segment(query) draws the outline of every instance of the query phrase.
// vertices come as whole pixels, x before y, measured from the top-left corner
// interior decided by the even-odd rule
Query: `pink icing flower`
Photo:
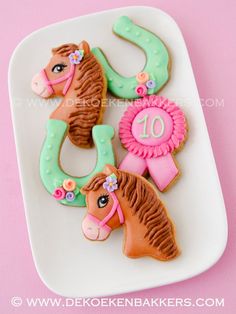
[[[57,200],[62,200],[64,199],[66,194],[65,190],[61,187],[58,187],[57,189],[56,187],[53,193],[53,197]]]
[[[147,87],[145,85],[141,84],[139,84],[135,89],[136,94],[140,97],[144,97],[147,93]]]
[[[146,72],[141,72],[136,75],[136,79],[138,83],[143,84],[147,82],[149,78],[149,74]]]
[[[74,180],[70,179],[65,179],[63,182],[63,187],[67,192],[72,191],[74,191],[76,187],[76,182]]]

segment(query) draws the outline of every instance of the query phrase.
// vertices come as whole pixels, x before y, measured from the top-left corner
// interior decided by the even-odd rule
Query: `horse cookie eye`
[[[100,196],[97,201],[97,204],[99,208],[103,208],[104,207],[108,204],[109,198],[109,196],[107,195],[102,195],[104,196]]]
[[[58,73],[62,72],[67,65],[63,64],[56,64],[54,67],[53,65],[52,72],[57,73]]]

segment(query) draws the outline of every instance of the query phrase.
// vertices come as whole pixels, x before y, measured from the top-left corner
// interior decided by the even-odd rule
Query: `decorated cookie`
[[[111,141],[114,135],[114,129],[108,125],[98,125],[93,127],[92,132],[93,139],[97,149],[97,159],[95,167],[88,175],[81,177],[72,176],[64,172],[60,163],[60,156],[61,148],[69,130],[68,124],[61,120],[48,119],[47,133],[40,156],[40,175],[44,186],[54,199],[63,204],[69,206],[85,207],[85,196],[79,190],[97,173],[101,171],[107,163],[115,164],[113,149]]]
[[[38,74],[33,77],[31,85],[33,91],[38,95],[44,98],[48,98],[54,96],[62,96],[63,98],[60,104],[52,114],[50,118],[65,121],[69,126],[68,136],[74,145],[87,148],[93,145],[92,137],[92,129],[96,124],[100,124],[102,120],[103,110],[103,100],[106,94],[106,81],[102,67],[90,50],[88,43],[84,41],[78,45],[74,44],[65,44],[52,50],[52,56],[47,66]]]
[[[108,89],[116,96],[127,99],[133,99],[156,93],[166,84],[169,78],[170,66],[170,58],[167,49],[162,41],[153,33],[135,24],[126,16],[122,16],[114,23],[113,30],[116,35],[127,40],[141,48],[145,52],[146,58],[146,64],[143,70],[135,76],[127,78],[117,73],[111,66],[101,50],[98,48],[93,48],[92,51],[104,68],[108,84]]]
[[[121,120],[119,126],[119,134],[122,145],[128,150],[128,153],[121,163],[119,169],[128,171],[143,175],[147,170],[160,191],[164,191],[173,180],[178,176],[179,172],[178,168],[173,158],[173,154],[182,147],[187,135],[187,123],[183,111],[173,102],[163,97],[152,95],[134,101],[128,108]]]
[[[124,254],[129,257],[136,258],[144,256],[150,256],[160,260],[166,261],[174,258],[179,255],[179,250],[176,243],[174,226],[168,215],[165,207],[159,198],[154,188],[144,177],[117,169],[111,165],[107,165],[102,172],[96,175],[83,187],[82,192],[86,194],[86,200],[88,212],[83,221],[82,226],[83,232],[86,237],[91,240],[105,240],[113,230],[123,225],[125,230],[124,249]]]

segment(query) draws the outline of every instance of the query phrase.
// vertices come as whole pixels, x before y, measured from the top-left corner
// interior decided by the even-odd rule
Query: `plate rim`
[[[21,188],[24,207],[24,212],[26,220],[29,241],[33,259],[36,270],[40,278],[47,288],[56,294],[66,297],[78,297],[78,295],[74,296],[68,295],[61,293],[49,284],[45,278],[36,258],[35,248],[32,242],[31,235],[28,208],[25,198],[24,188],[22,182],[23,180],[22,175],[22,171],[20,163],[19,151],[16,126],[15,121],[14,108],[11,90],[11,71],[15,56],[22,44],[31,39],[35,35],[52,27],[53,27],[81,19],[116,11],[132,9],[143,9],[154,10],[163,14],[173,22],[180,33],[184,41],[187,50],[187,47],[181,30],[179,26],[172,16],[160,9],[155,7],[142,5],[126,6],[113,9],[104,10],[59,21],[40,28],[32,32],[26,36],[18,43],[11,56],[8,68],[8,90],[10,102],[11,114],[14,136],[14,140],[16,148],[16,154]],[[107,293],[102,292],[102,287],[98,293],[89,295],[87,294],[82,295],[83,298],[90,297],[101,297],[121,294],[125,294],[154,288],[158,288],[163,286],[177,283],[188,280],[205,272],[216,264],[222,257],[227,245],[228,235],[228,230],[227,213],[224,200],[223,193],[220,182],[213,151],[207,127],[207,124],[206,127],[213,156],[214,165],[216,170],[216,175],[218,179],[218,187],[220,188],[222,201],[222,206],[224,206],[224,213],[225,217],[222,235],[222,245],[209,263],[191,274],[187,274],[181,278],[173,281],[167,280],[161,283],[146,283],[144,282],[142,287],[132,288],[132,289],[124,287],[118,288],[112,287],[113,292]],[[193,72],[194,81],[196,85],[194,73]],[[205,124],[207,123],[203,114]],[[191,69],[193,71],[192,66]]]

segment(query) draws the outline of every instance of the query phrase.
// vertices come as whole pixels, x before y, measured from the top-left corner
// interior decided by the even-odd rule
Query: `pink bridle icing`
[[[75,70],[75,64],[71,64],[71,66],[69,72],[63,76],[57,79],[53,80],[49,80],[46,72],[45,69],[42,69],[40,73],[44,80],[47,86],[48,91],[52,94],[54,93],[54,90],[52,86],[60,83],[64,81],[66,81],[66,83],[63,89],[63,95],[67,95],[66,94],[72,82],[74,76]]]
[[[111,195],[111,196],[113,200],[113,205],[111,210],[106,217],[102,220],[99,219],[93,215],[89,213],[87,216],[87,217],[101,228],[105,229],[108,233],[109,232],[111,231],[111,227],[108,226],[107,223],[114,215],[117,211],[120,223],[121,224],[125,223],[124,222],[124,216],[118,200],[114,192],[110,192],[109,195]]]

